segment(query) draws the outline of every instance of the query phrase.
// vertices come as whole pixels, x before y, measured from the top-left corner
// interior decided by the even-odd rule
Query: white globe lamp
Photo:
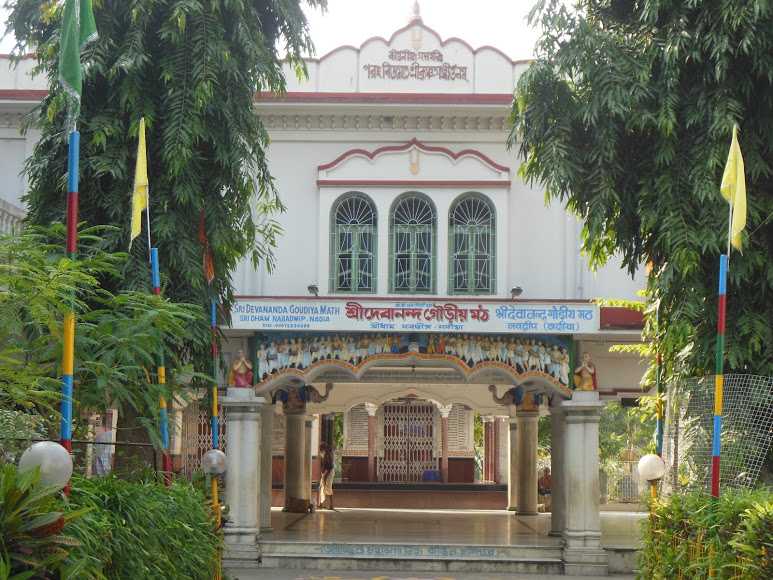
[[[210,475],[222,475],[226,470],[226,456],[224,452],[218,449],[211,449],[202,456],[201,465],[205,474]]]
[[[650,482],[658,481],[662,478],[666,470],[666,465],[663,459],[659,456],[655,454],[647,454],[640,458],[638,465],[638,473],[641,479]]]
[[[45,486],[55,487],[60,490],[64,488],[70,480],[73,472],[72,458],[68,451],[58,443],[50,441],[42,441],[34,444],[24,451],[19,462],[19,471],[24,472],[38,467],[40,471],[40,482]]]

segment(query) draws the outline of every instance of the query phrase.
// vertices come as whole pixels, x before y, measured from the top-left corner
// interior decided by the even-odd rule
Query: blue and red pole
[[[60,443],[68,452],[72,452],[72,423],[73,409],[75,330],[75,313],[73,307],[65,314],[63,324],[62,382],[60,410],[61,414],[60,433]],[[66,217],[66,252],[69,258],[73,260],[77,258],[79,167],[79,152],[80,134],[76,129],[69,134],[68,147],[68,187]]]
[[[711,473],[711,492],[713,497],[719,497],[720,474],[721,435],[722,423],[724,378],[723,374],[724,364],[724,348],[726,324],[726,291],[728,264],[728,255],[722,254],[720,258],[718,293],[718,310],[716,356],[715,361],[715,385],[714,406]]]
[[[211,352],[212,356],[212,367],[213,377],[217,378],[217,366],[218,350],[216,337],[217,321],[217,301],[212,297],[210,305]],[[219,436],[219,420],[218,397],[218,385],[215,379],[212,391],[211,425],[212,439],[212,449],[220,449]]]
[[[159,402],[160,431],[162,443],[162,470],[164,474],[164,481],[168,486],[171,482],[171,477],[173,469],[171,457],[169,450],[170,446],[168,413],[167,404],[165,397],[161,396]],[[151,265],[151,278],[153,289],[153,293],[160,296],[161,292],[160,281],[160,273],[158,249],[154,247],[150,249]],[[162,385],[166,385],[166,371],[163,353],[162,352],[157,370],[157,376],[158,384]]]

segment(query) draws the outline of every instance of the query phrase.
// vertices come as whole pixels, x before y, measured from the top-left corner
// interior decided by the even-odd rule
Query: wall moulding
[[[461,115],[457,116],[439,115],[384,115],[308,114],[261,114],[261,119],[268,130],[281,131],[383,131],[387,132],[404,131],[461,132],[506,132],[508,128],[507,115]]]

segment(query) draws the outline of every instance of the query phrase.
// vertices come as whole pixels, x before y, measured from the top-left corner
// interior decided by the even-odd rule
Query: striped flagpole
[[[728,253],[720,256],[719,280],[718,285],[718,312],[715,369],[715,387],[712,446],[711,481],[711,492],[713,497],[719,497],[720,475],[721,432],[722,424],[723,400],[724,375],[723,377],[725,332],[726,324],[726,290],[728,266]]]
[[[212,358],[212,375],[215,379],[212,391],[211,424],[212,440],[212,449],[220,449],[219,434],[219,420],[218,397],[217,370],[218,349],[216,338],[217,314],[217,301],[212,297],[210,305],[211,352]]]
[[[164,397],[161,396],[159,402],[160,429],[162,442],[162,470],[164,474],[164,479],[166,486],[171,484],[172,465],[171,456],[169,452],[170,443],[169,440],[169,427],[167,403]],[[160,296],[161,292],[160,281],[160,272],[158,252],[158,248],[152,247],[150,251],[151,263],[151,278],[153,289],[153,293]],[[157,369],[157,376],[158,384],[162,385],[166,385],[166,372],[163,352],[160,357],[159,365]]]
[[[212,388],[211,424],[212,442],[212,449],[220,449],[219,432],[218,386],[217,381],[217,368],[218,350],[216,338],[217,312],[217,302],[215,298],[211,298],[210,307],[211,349],[212,355],[212,370],[215,381]],[[216,475],[211,478],[211,489],[213,508],[215,516],[218,529],[221,524],[221,516],[219,504],[219,498],[218,479]]]
[[[60,410],[61,414],[60,435],[60,443],[68,452],[72,452],[72,429],[74,374],[75,328],[75,316],[74,307],[64,315],[63,328],[62,383]],[[79,167],[80,134],[76,129],[69,134],[68,151],[68,188],[66,218],[66,253],[72,260],[77,258]],[[66,494],[69,490],[69,484],[65,489]]]
[[[664,430],[664,410],[662,374],[662,354],[660,348],[659,338],[656,342],[656,390],[657,394],[656,407],[656,454],[662,458],[663,452]],[[658,301],[656,312],[656,322],[657,332],[660,333],[659,324],[660,301]]]

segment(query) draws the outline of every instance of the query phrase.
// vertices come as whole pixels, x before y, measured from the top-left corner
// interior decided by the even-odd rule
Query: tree
[[[513,127],[508,141],[525,159],[520,171],[527,181],[545,186],[547,199],[559,200],[584,220],[584,247],[593,265],[599,265],[618,252],[631,274],[646,263],[648,274],[645,334],[660,347],[667,375],[713,373],[716,327],[718,257],[727,245],[728,207],[718,192],[734,122],[740,126],[740,143],[745,158],[749,209],[743,254],[732,254],[728,286],[726,361],[730,370],[773,375],[773,261],[773,148],[773,6],[765,0],[728,0],[723,2],[579,0],[572,10],[559,0],[541,0],[531,15],[543,28],[536,59],[518,82],[512,114]]]
[[[129,241],[130,203],[139,119],[147,118],[151,216],[154,245],[159,247],[164,294],[176,301],[206,305],[214,294],[227,311],[234,297],[230,274],[244,256],[272,265],[271,250],[281,229],[271,216],[282,209],[266,160],[267,134],[253,107],[256,91],[283,91],[285,84],[277,47],[283,43],[289,62],[302,72],[301,54],[313,50],[300,0],[103,0],[94,3],[99,39],[87,50],[82,107],[78,127],[81,133],[80,218],[89,224],[112,224],[119,227],[106,237],[108,251],[125,251]],[[28,224],[48,224],[64,220],[66,185],[65,97],[57,79],[57,62],[62,3],[45,0],[7,0],[10,10],[9,29],[17,39],[17,53],[35,50],[39,71],[49,78],[49,94],[35,110],[29,123],[38,126],[43,134],[25,168],[30,185],[26,198],[29,208]],[[136,241],[120,278],[111,282],[111,289],[150,289],[145,235]],[[201,362],[208,360],[208,327],[204,320],[188,330],[188,345]],[[202,215],[217,274],[211,289],[205,282],[202,269],[204,247],[197,236]],[[327,0],[304,0],[310,6],[324,7]]]
[[[156,416],[159,396],[171,398],[181,387],[175,384],[159,385],[147,378],[163,355],[172,375],[184,367],[184,361],[179,355],[188,327],[206,318],[198,306],[174,303],[168,299],[145,292],[127,291],[115,295],[102,287],[100,280],[110,280],[120,276],[128,255],[105,252],[103,235],[113,228],[88,228],[81,232],[81,250],[79,259],[73,260],[64,255],[65,228],[60,225],[49,228],[31,228],[18,236],[0,237],[0,289],[0,399],[0,408],[5,410],[2,423],[25,423],[13,411],[53,418],[60,388],[63,317],[71,306],[76,313],[75,397],[77,406],[91,411],[114,407],[146,416]],[[40,430],[40,425],[33,421],[34,430]],[[152,434],[154,424],[146,422]],[[57,428],[48,431],[55,435]]]

